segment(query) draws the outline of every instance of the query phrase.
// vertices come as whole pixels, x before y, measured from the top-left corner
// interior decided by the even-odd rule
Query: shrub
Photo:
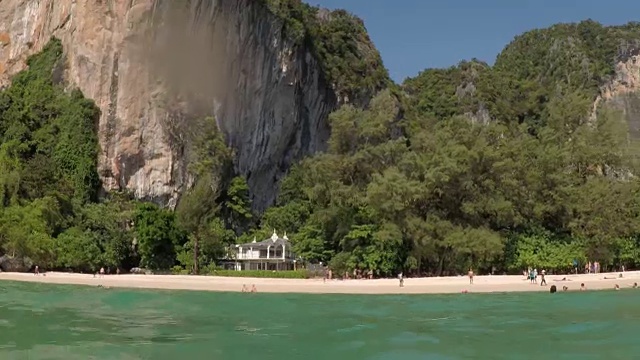
[[[208,274],[215,276],[232,277],[241,277],[264,278],[276,278],[299,279],[306,279],[310,277],[309,272],[305,269],[300,270],[288,271],[278,271],[256,270],[239,271],[231,270],[214,270]]]

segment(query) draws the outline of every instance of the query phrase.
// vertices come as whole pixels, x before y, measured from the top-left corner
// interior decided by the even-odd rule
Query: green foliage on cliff
[[[546,105],[558,98],[567,97],[577,97],[585,99],[581,110],[588,111],[600,87],[613,76],[616,62],[625,60],[640,46],[640,27],[636,24],[613,27],[605,27],[596,22],[588,20],[577,24],[561,24],[545,29],[531,31],[515,38],[497,58],[493,73],[481,85],[483,96],[491,108],[492,114],[495,118],[503,121],[516,120],[533,124],[546,124],[549,116]]]
[[[487,64],[474,59],[470,61],[463,61],[457,66],[444,69],[427,69],[414,78],[407,79],[403,85],[404,90],[410,98],[409,109],[423,115],[431,116],[437,119],[449,117],[477,111],[480,105],[480,100],[476,93],[477,82],[492,70]]]
[[[155,239],[149,223],[154,218],[151,204],[136,210],[136,202],[122,194],[110,194],[98,203],[98,193],[101,186],[97,172],[98,142],[96,128],[99,110],[77,90],[65,91],[62,83],[63,61],[62,46],[59,40],[53,38],[41,52],[29,58],[28,68],[15,76],[10,87],[0,93],[0,254],[30,258],[43,269],[59,269],[92,272],[102,268],[131,268],[139,265],[140,260],[152,267],[164,267],[175,264],[174,250],[166,251],[161,239]],[[174,216],[157,208],[156,212],[165,218]],[[174,233],[166,228],[159,230],[167,237]],[[141,225],[134,230],[135,220]],[[136,237],[140,247],[134,246]]]
[[[152,270],[167,270],[178,264],[193,268],[194,243],[199,241],[200,251],[197,257],[205,266],[213,264],[224,252],[224,247],[235,240],[235,234],[229,228],[246,229],[252,226],[253,218],[246,181],[239,176],[228,181],[233,154],[210,118],[199,120],[189,145],[189,172],[196,182],[184,195],[175,213],[152,204],[139,202],[124,194],[111,193],[99,200],[97,195],[101,185],[97,173],[98,145],[96,127],[99,110],[77,90],[66,92],[61,81],[63,55],[60,41],[53,38],[42,51],[28,59],[29,68],[15,75],[11,86],[0,94],[0,254],[30,258],[42,268],[94,272],[103,267],[112,271],[142,266]]]
[[[328,152],[309,158],[292,170],[285,182],[278,203],[264,214],[261,225],[265,230],[275,226],[288,231],[298,253],[310,261],[329,261],[335,271],[370,270],[387,277],[399,271],[436,274],[464,273],[471,265],[483,272],[495,270],[517,272],[530,265],[560,271],[571,269],[573,261],[597,260],[609,267],[640,265],[639,182],[629,174],[637,172],[634,150],[627,140],[627,130],[620,113],[601,107],[596,120],[589,120],[598,89],[613,75],[614,65],[639,49],[640,29],[636,24],[607,28],[589,20],[579,24],[565,24],[523,34],[506,47],[492,67],[475,59],[447,69],[429,69],[402,84],[402,92],[381,92],[372,102],[368,111],[346,106],[330,116],[332,131]]]
[[[307,158],[292,168],[282,182],[277,202],[262,215],[251,212],[251,188],[233,169],[233,151],[228,147],[213,118],[200,119],[185,145],[187,168],[191,182],[173,211],[135,201],[123,194],[110,194],[98,201],[99,182],[96,174],[97,143],[94,123],[98,110],[78,92],[67,92],[58,84],[61,50],[56,40],[30,60],[30,68],[16,76],[12,86],[0,94],[0,252],[30,257],[41,267],[90,271],[105,267],[129,268],[141,265],[156,270],[212,274],[231,244],[267,238],[274,229],[287,232],[297,254],[306,261],[329,264],[337,276],[356,269],[373,271],[376,276],[392,276],[401,271],[413,274],[460,274],[472,267],[479,272],[518,272],[529,266],[558,271],[571,270],[573,261],[598,260],[607,268],[640,266],[640,187],[636,149],[628,142],[628,130],[619,112],[600,106],[596,118],[591,117],[599,87],[613,75],[614,64],[639,51],[640,28],[637,24],[608,28],[591,21],[536,30],[518,37],[502,51],[493,67],[474,59],[447,69],[428,69],[399,86],[377,92],[388,77],[375,55],[362,56],[368,42],[363,24],[346,12],[324,12],[295,0],[264,0],[274,14],[280,17],[286,33],[295,41],[313,46],[328,79],[339,87],[338,92],[354,100],[378,92],[366,108],[352,101],[330,115],[331,134],[326,151]]]
[[[328,82],[333,86],[341,100],[347,98],[347,102],[363,105],[377,92],[388,85],[390,80],[379,53],[370,40],[362,20],[343,10],[330,11],[311,6],[300,0],[262,0],[269,10],[280,19],[283,25],[283,34],[295,43],[301,45],[305,44],[310,47],[318,59]]]
[[[19,203],[22,199],[30,200],[55,193],[73,198],[81,202],[95,200],[99,184],[99,180],[96,169],[96,162],[98,150],[97,137],[94,129],[98,114],[97,108],[77,91],[66,94],[55,83],[55,76],[59,71],[62,46],[58,40],[52,40],[42,52],[28,60],[29,69],[20,73],[14,77],[11,87],[0,94],[0,166],[4,173],[13,173],[2,181],[4,192],[2,199],[4,204]]]
[[[626,59],[640,47],[640,26],[635,23],[613,27],[605,27],[594,21],[589,20],[574,24],[560,24],[544,29],[534,30],[516,37],[498,56],[492,69],[479,61],[463,62],[459,66],[446,69],[429,69],[404,83],[403,87],[411,98],[411,110],[432,114],[437,118],[476,112],[480,109],[487,109],[492,119],[500,121],[526,123],[534,132],[537,127],[546,125],[550,118],[549,110],[558,107],[560,99],[571,98],[574,103],[571,108],[582,120],[591,107],[600,87],[613,76],[616,62]]]

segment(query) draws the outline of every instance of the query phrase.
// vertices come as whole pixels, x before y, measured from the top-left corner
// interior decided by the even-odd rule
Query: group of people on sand
[[[547,285],[546,278],[546,272],[543,268],[539,274],[537,268],[528,268],[528,270],[524,270],[523,273],[524,277],[529,280],[531,284],[537,284],[537,279],[539,275],[541,279],[540,283],[540,286],[544,286]]]
[[[245,284],[243,284],[242,291],[243,293],[246,292],[256,293],[257,292],[257,288],[256,288],[255,284],[252,284],[251,289]]]
[[[473,270],[471,267],[468,272],[469,282],[471,284],[473,284],[474,274]],[[399,285],[400,287],[404,287],[404,277],[402,272],[398,274]],[[467,290],[463,291],[466,292],[466,291]]]
[[[601,270],[600,263],[596,261],[592,262],[590,261],[585,264],[585,274],[595,274],[600,273]]]
[[[347,270],[344,274],[343,279],[345,280],[356,279],[360,280],[363,279],[367,279],[372,280],[374,277],[374,271],[370,269],[371,270],[362,270],[357,268],[350,274]],[[331,269],[328,269],[325,273],[325,280],[327,279],[331,280],[333,275]]]
[[[93,274],[93,277],[100,277],[100,278],[104,277],[105,273],[105,271],[104,267],[101,267],[99,271],[99,272]],[[40,275],[39,266],[37,265],[35,265],[34,270],[34,274],[35,276]],[[116,274],[120,275],[120,269],[118,268],[116,268]],[[110,269],[106,272],[110,273]],[[46,276],[46,274],[41,274],[44,276]]]
[[[100,278],[104,277],[105,273],[108,274],[111,274],[111,271],[109,267],[106,272],[104,267],[101,267],[99,271],[100,272],[95,273],[94,276],[95,277],[100,277]],[[119,275],[120,273],[120,269],[118,268],[116,268],[116,274]]]

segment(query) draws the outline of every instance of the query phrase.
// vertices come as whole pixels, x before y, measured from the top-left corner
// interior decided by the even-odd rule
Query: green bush
[[[215,270],[209,274],[215,276],[232,277],[241,277],[264,278],[276,278],[299,279],[306,279],[310,277],[309,272],[305,269],[300,270],[288,271],[278,271],[256,270],[241,271],[229,270]]]
[[[189,271],[188,270],[183,268],[182,266],[176,265],[171,268],[171,274],[174,275],[188,275],[189,273]]]

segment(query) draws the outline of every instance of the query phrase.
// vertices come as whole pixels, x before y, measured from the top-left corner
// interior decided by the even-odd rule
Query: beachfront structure
[[[283,237],[279,237],[275,229],[272,236],[268,239],[258,242],[254,239],[251,243],[239,244],[235,245],[235,252],[233,258],[235,263],[234,268],[239,271],[246,270],[295,270],[296,256],[292,250],[291,244],[285,232]]]

